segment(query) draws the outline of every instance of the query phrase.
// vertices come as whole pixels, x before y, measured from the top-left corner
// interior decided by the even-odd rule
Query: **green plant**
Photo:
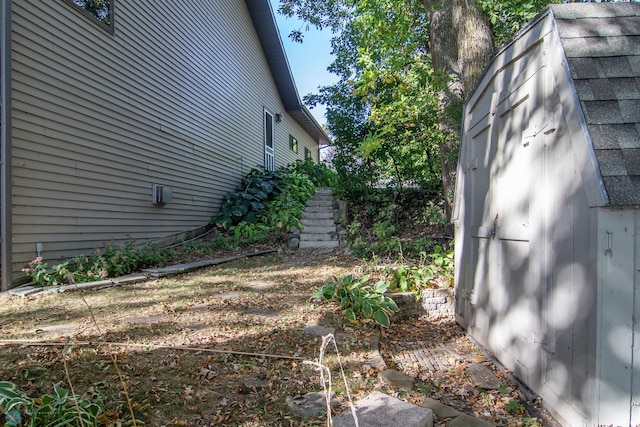
[[[212,217],[211,222],[222,228],[227,229],[243,221],[249,223],[255,222],[265,209],[264,202],[280,194],[282,177],[280,172],[254,168],[245,176],[240,185],[235,191],[227,194],[219,212],[216,216]]]
[[[445,249],[441,246],[434,246],[433,251],[429,256],[436,273],[442,277],[449,286],[452,285],[454,269],[454,253],[453,244],[449,249]]]
[[[307,176],[316,187],[333,187],[337,180],[337,173],[333,170],[323,163],[316,163],[310,158],[306,158],[303,160],[298,160],[294,163],[283,168],[283,172],[288,173],[295,172]]]
[[[13,427],[22,426],[26,427],[69,426],[81,425],[86,426],[99,426],[98,416],[105,410],[100,401],[94,402],[71,395],[66,389],[54,384],[53,394],[46,394],[40,398],[32,398],[16,388],[15,384],[5,381],[0,381],[0,412],[5,418],[5,427]]]
[[[104,279],[108,277],[118,277],[149,266],[161,264],[168,258],[172,256],[174,252],[166,249],[160,250],[155,243],[140,247],[136,246],[133,240],[129,240],[122,246],[118,246],[112,243],[88,256],[81,255],[61,262],[51,268],[39,257],[30,262],[23,270],[36,284],[43,286],[58,286],[67,284],[89,282]]]
[[[238,224],[230,228],[236,238],[240,238],[250,242],[255,243],[263,242],[267,239],[269,232],[269,227],[263,224],[255,223],[248,223],[243,221]]]
[[[537,427],[540,425],[537,418],[524,417],[522,420],[523,426],[526,427]]]
[[[334,282],[325,284],[314,293],[311,298],[316,299],[333,300],[340,303],[341,308],[345,310],[345,318],[352,322],[371,319],[381,326],[386,327],[390,325],[390,315],[398,310],[396,303],[390,298],[384,295],[389,287],[389,282],[385,281],[380,281],[372,285],[368,284],[369,275],[356,279],[351,274],[340,279],[334,278]]]
[[[390,267],[385,268],[391,285],[390,290],[398,292],[418,292],[418,297],[421,290],[429,286],[430,282],[434,277],[433,269],[426,267],[404,266],[394,268]]]
[[[504,407],[505,411],[511,414],[520,414],[524,412],[524,406],[516,399],[511,398],[508,402]]]
[[[306,202],[316,193],[316,187],[307,175],[294,171],[283,173],[282,188],[282,192],[272,200],[265,204],[265,217],[264,222],[276,232],[285,233],[289,232],[292,227],[302,229],[301,218],[305,210]]]

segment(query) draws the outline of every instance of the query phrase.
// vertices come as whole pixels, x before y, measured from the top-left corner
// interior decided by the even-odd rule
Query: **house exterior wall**
[[[544,400],[545,404],[568,426],[588,426],[595,420],[596,326],[598,211],[604,202],[589,148],[584,124],[580,119],[561,49],[550,18],[544,16],[500,51],[466,104],[456,194],[455,226],[456,234],[456,311],[458,321],[467,328],[471,336],[488,349]]]
[[[224,197],[252,167],[264,164],[263,110],[283,114],[283,122],[274,124],[276,167],[304,157],[304,146],[309,148],[317,161],[318,144],[285,112],[244,1],[236,0],[175,2],[168,0],[149,2],[116,2],[115,31],[112,35],[64,1],[12,1],[12,31],[13,269],[15,273],[36,256],[36,243],[41,243],[46,261],[91,252],[108,241],[160,239],[206,225]],[[151,186],[155,183],[172,188],[172,202],[161,207],[151,204]],[[297,138],[300,148],[297,155],[289,150],[289,133]]]

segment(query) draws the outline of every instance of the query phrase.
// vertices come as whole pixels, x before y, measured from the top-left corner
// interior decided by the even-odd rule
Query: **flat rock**
[[[486,365],[479,363],[471,363],[465,368],[470,376],[472,381],[476,387],[488,390],[496,389],[500,387],[501,383],[492,371]]]
[[[386,369],[378,374],[379,378],[389,385],[393,386],[410,391],[413,390],[414,385],[415,381],[414,378],[410,377],[392,369]]]
[[[61,324],[44,326],[36,330],[36,333],[41,334],[49,333],[54,334],[62,334],[74,331],[78,325],[77,323],[67,323],[65,324]]]
[[[246,285],[247,288],[257,291],[261,291],[266,290],[274,286],[274,284],[273,283],[263,282],[254,282]]]
[[[448,422],[447,421],[446,427],[494,427],[494,424],[474,417],[467,414],[463,414],[459,416]]]
[[[225,292],[213,295],[215,296],[213,297],[219,298],[225,300],[238,299],[242,295],[238,292],[234,291],[228,291],[230,292]]]
[[[315,324],[309,324],[305,326],[304,331],[309,334],[314,335],[321,336],[325,336],[329,334],[334,334],[335,332],[335,328],[329,328],[325,327]]]
[[[427,397],[421,406],[428,408],[432,410],[434,415],[440,420],[457,417],[464,414],[463,413],[451,407],[446,405],[435,399]]]
[[[355,403],[356,414],[359,426],[374,427],[389,427],[393,426],[412,427],[433,427],[433,414],[430,409],[417,406],[379,392],[374,392],[365,398]],[[333,427],[352,427],[356,425],[351,410],[349,409],[333,419]]]
[[[267,379],[261,378],[255,374],[249,374],[243,378],[243,384],[242,382],[241,392],[247,394],[255,391],[259,391],[263,389],[267,386]]]
[[[286,398],[287,405],[291,412],[300,416],[308,418],[324,415],[327,413],[327,405],[325,395],[323,392],[312,392],[303,395],[294,397],[288,396]]]

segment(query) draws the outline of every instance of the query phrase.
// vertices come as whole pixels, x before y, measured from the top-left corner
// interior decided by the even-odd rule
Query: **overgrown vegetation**
[[[377,189],[365,191],[358,197],[352,197],[349,201],[349,217],[344,225],[349,245],[356,256],[368,260],[406,263],[417,265],[423,264],[437,249],[446,251],[450,249],[451,237],[447,235],[442,203],[431,194],[418,189],[406,189],[400,192],[396,189]]]
[[[137,246],[133,240],[128,240],[124,246],[118,246],[112,243],[88,256],[79,256],[65,260],[51,267],[39,257],[30,262],[23,270],[36,284],[43,286],[55,286],[101,280],[111,277],[118,277],[148,267],[163,264],[175,253],[169,249],[159,249],[157,245],[152,243],[144,246]]]
[[[300,220],[304,211],[306,201],[314,195],[318,187],[334,185],[336,180],[335,173],[323,164],[315,164],[310,158],[303,161],[299,160],[293,164],[271,171],[263,169],[252,169],[237,188],[226,196],[218,214],[212,218],[211,222],[221,229],[232,230],[236,236],[249,237],[258,241],[266,239],[269,234],[273,234],[282,236],[289,232],[292,227],[302,228]]]
[[[383,280],[370,285],[368,274],[357,279],[350,274],[340,279],[335,277],[333,282],[327,283],[316,291],[310,298],[338,302],[343,310],[345,318],[351,322],[372,320],[384,327],[388,327],[390,323],[390,315],[399,310],[396,303],[384,293],[389,289],[390,283]]]
[[[14,383],[0,380],[0,418],[4,418],[4,427],[87,426],[92,426],[106,425],[99,421],[100,414],[104,413],[104,406],[100,400],[92,401],[70,394],[68,390],[58,385],[53,385],[53,394],[46,394],[39,398],[32,398],[22,391],[18,389]]]

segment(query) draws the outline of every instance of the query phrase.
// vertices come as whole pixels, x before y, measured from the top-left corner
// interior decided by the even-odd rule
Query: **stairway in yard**
[[[334,200],[330,189],[320,189],[307,203],[306,208],[302,218],[303,229],[300,234],[299,248],[333,248],[339,246],[339,243],[335,217],[338,209],[334,209]]]

